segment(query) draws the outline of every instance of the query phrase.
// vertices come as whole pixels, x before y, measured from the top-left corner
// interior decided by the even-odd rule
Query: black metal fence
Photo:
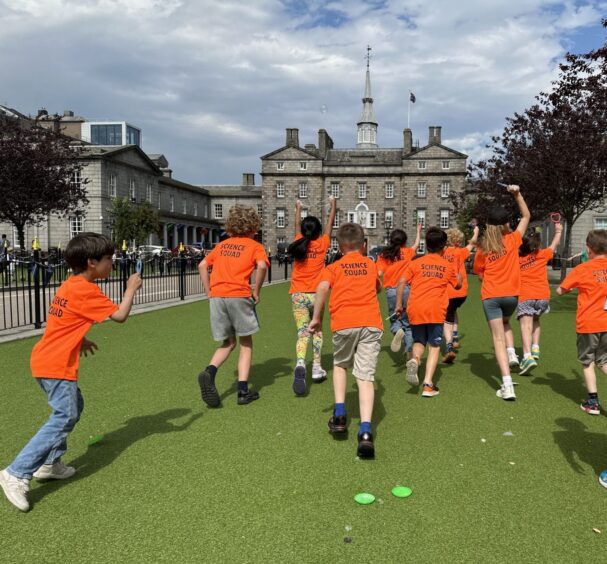
[[[58,288],[71,274],[71,270],[60,255],[43,256],[38,250],[20,256],[0,255],[0,331],[22,327],[40,328],[46,320],[48,308]],[[115,303],[119,303],[123,296],[128,278],[133,273],[140,272],[144,280],[143,286],[136,294],[134,305],[151,304],[205,294],[198,268],[202,256],[187,256],[184,252],[178,255],[164,254],[149,256],[124,253],[115,258],[112,273],[108,278],[97,282],[104,293]],[[270,256],[270,266],[267,278],[268,282],[290,279],[291,267],[290,262]]]

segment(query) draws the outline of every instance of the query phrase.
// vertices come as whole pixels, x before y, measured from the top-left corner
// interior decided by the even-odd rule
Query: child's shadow
[[[69,465],[75,467],[76,473],[73,478],[65,481],[58,480],[47,482],[44,487],[36,488],[31,492],[30,499],[34,503],[46,496],[53,493],[67,483],[76,481],[90,476],[110,465],[126,450],[133,444],[154,434],[163,434],[182,431],[188,428],[198,419],[203,416],[200,412],[193,414],[182,424],[173,424],[171,420],[181,418],[190,413],[190,409],[176,408],[163,411],[153,415],[147,415],[129,418],[120,428],[105,434],[99,442],[89,446],[86,452],[77,458],[69,462]]]
[[[498,366],[496,362],[494,354],[490,353],[467,353],[467,356],[459,363],[463,365],[467,364],[470,365],[470,371],[476,376],[486,381],[489,386],[492,390],[498,389],[502,384]]]
[[[581,402],[585,396],[585,390],[582,377],[578,371],[574,371],[576,378],[566,378],[564,375],[555,373],[547,373],[544,378],[537,377],[532,380],[532,384],[547,385],[551,387],[553,391],[572,401],[577,404]]]
[[[251,369],[249,382],[253,390],[259,391],[274,384],[276,379],[293,373],[294,365],[292,359],[280,357],[278,358],[273,358],[262,363],[252,365]],[[238,373],[236,369],[234,372],[234,378],[229,388],[219,395],[222,401],[237,392],[237,385]],[[221,383],[220,375],[216,381],[219,387]]]
[[[555,423],[564,430],[553,431],[554,440],[561,450],[565,458],[571,467],[576,473],[585,474],[585,469],[580,463],[588,464],[597,475],[606,467],[605,451],[607,450],[607,435],[600,433],[588,432],[585,424],[580,421],[569,418],[556,418]]]

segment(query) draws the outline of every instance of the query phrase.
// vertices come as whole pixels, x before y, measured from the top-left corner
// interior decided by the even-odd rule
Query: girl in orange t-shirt
[[[396,290],[399,280],[407,266],[415,256],[420,244],[420,240],[422,225],[418,223],[416,239],[412,247],[406,247],[407,235],[404,230],[396,229],[391,232],[389,238],[389,243],[380,253],[377,260],[378,275],[383,278],[383,284],[386,290],[386,295],[389,313],[390,330],[393,335],[391,346],[392,352],[399,352],[404,342],[406,352],[409,358],[412,352],[413,339],[410,325],[406,310],[410,289],[409,285],[405,285],[403,293],[403,313],[399,316],[395,315],[396,299]]]
[[[554,236],[551,245],[545,249],[541,249],[541,235],[535,231],[526,235],[519,250],[519,260],[521,283],[517,315],[519,321],[523,346],[523,359],[520,366],[520,374],[526,374],[536,367],[540,356],[539,342],[540,338],[540,316],[549,311],[550,288],[548,281],[547,266],[560,242],[562,231],[561,223],[556,223]]]
[[[496,358],[502,377],[502,385],[496,394],[501,399],[512,401],[516,399],[510,371],[510,366],[519,366],[514,347],[514,341],[509,319],[516,309],[520,290],[520,272],[518,262],[518,251],[530,220],[530,213],[518,186],[510,185],[506,188],[514,197],[520,212],[521,218],[515,231],[511,231],[508,218],[509,214],[505,209],[495,206],[490,211],[487,220],[486,230],[480,240],[474,263],[474,272],[482,278],[481,296],[485,313],[492,335]]]
[[[315,293],[325,266],[325,257],[330,245],[330,237],[336,212],[336,199],[330,198],[330,208],[324,233],[319,218],[311,216],[301,219],[301,202],[297,200],[295,212],[295,241],[289,245],[287,252],[294,259],[290,290],[293,314],[297,330],[296,357],[296,365],[294,372],[293,390],[296,396],[303,396],[306,392],[306,376],[305,359],[310,339],[310,335],[307,329],[313,315],[314,307]],[[313,382],[321,382],[326,379],[326,372],[321,366],[322,332],[317,332],[312,337],[313,355],[312,378]]]

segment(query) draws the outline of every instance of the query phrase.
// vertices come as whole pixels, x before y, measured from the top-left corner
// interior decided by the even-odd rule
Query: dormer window
[[[299,163],[299,170],[302,171],[306,171],[307,169],[307,162],[303,161]]]
[[[284,167],[285,163],[281,161],[277,161],[279,162],[276,162],[276,169],[279,171],[284,171]]]

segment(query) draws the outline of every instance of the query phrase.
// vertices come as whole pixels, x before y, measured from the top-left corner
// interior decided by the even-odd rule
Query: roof
[[[124,152],[133,151],[137,152],[142,158],[159,176],[161,173],[160,169],[140,147],[136,145],[106,146],[100,145],[86,145],[80,157],[83,158],[99,158],[110,157]]]
[[[330,149],[327,153],[324,164],[329,166],[334,165],[346,164],[351,165],[391,165],[398,166],[402,165],[403,153],[403,149],[381,149],[377,148],[361,149],[352,148],[350,149]]]
[[[319,155],[315,152],[306,149],[301,147],[297,147],[285,145],[271,152],[260,157],[261,161],[262,160],[279,153],[287,149],[296,149],[311,156],[315,158],[319,158]]]
[[[442,144],[429,144],[419,148],[415,148],[413,153],[406,156],[409,157],[425,150],[432,147],[439,147],[458,156],[462,158],[468,158],[468,155],[455,150]]]
[[[10,108],[6,106],[0,105],[0,114],[2,114],[8,117],[22,119],[31,119],[26,116],[20,112],[12,108]]]
[[[247,196],[252,197],[261,197],[261,186],[251,185],[202,185],[201,188],[205,189],[209,194],[210,196],[223,197],[238,197],[236,196],[245,197]]]

